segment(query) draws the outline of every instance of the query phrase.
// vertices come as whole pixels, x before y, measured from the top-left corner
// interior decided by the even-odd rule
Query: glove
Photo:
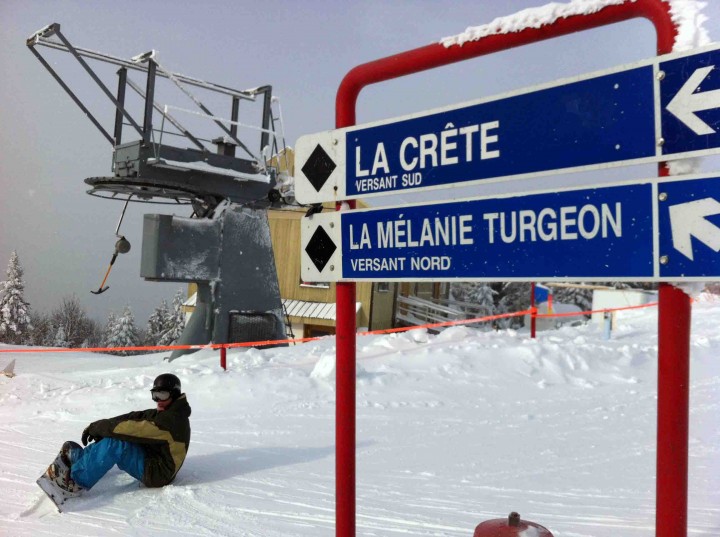
[[[100,441],[102,437],[97,436],[90,433],[89,428],[90,430],[90,426],[88,426],[83,431],[81,439],[83,446],[87,446],[89,442],[95,442]]]

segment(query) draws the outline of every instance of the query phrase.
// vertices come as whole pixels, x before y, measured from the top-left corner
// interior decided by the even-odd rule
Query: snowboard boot
[[[73,495],[79,494],[82,489],[71,478],[69,469],[61,460],[57,459],[47,469],[46,474],[49,480],[62,490]]]
[[[80,493],[82,489],[79,485],[77,485],[71,477],[70,465],[66,461],[71,461],[73,444],[79,447],[75,442],[66,442],[53,463],[48,468],[46,472],[47,478],[64,491],[72,495],[76,495]],[[66,450],[66,444],[70,444]]]
[[[62,460],[70,470],[74,463],[78,460],[82,453],[83,449],[78,443],[71,441],[66,441],[63,445],[61,449],[61,456]]]

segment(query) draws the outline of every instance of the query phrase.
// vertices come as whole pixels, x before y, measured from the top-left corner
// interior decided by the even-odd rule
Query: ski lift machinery
[[[127,253],[131,245],[119,232],[128,202],[187,205],[193,209],[189,217],[160,214],[144,214],[141,265],[141,277],[149,281],[194,282],[198,286],[195,309],[176,345],[192,345],[249,341],[281,340],[286,338],[284,319],[266,209],[294,203],[292,180],[280,164],[280,155],[285,149],[280,108],[270,86],[238,90],[168,71],[159,62],[154,49],[127,60],[71,45],[56,22],[32,34],[26,41],[28,48],[113,147],[112,176],[86,178],[89,195],[125,202],[115,233],[118,238],[112,259],[96,295],[109,289],[104,286],[118,253]],[[97,85],[116,110],[111,135],[39,51],[40,46],[69,53]],[[158,103],[160,81],[193,103],[193,110]],[[197,94],[228,100],[229,119],[214,115]],[[99,74],[98,63],[117,65],[117,91],[112,93]],[[239,122],[241,104],[255,109],[259,124]],[[190,122],[203,124],[194,133],[169,112],[185,114]],[[144,78],[144,86],[131,79],[131,73]],[[157,112],[161,118],[160,128],[155,128],[154,117]],[[181,144],[167,144],[167,138],[180,140]],[[170,359],[190,351],[174,351]],[[241,137],[239,127],[250,134]]]

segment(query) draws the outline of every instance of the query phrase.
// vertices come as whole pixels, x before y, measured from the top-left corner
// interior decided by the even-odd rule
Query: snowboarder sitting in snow
[[[61,472],[53,479],[60,487],[69,492],[79,492],[84,489],[90,489],[115,465],[149,487],[161,487],[171,483],[184,462],[190,441],[190,430],[189,417],[192,412],[185,395],[181,390],[181,382],[174,374],[162,374],[155,379],[151,390],[152,398],[157,404],[157,408],[134,412],[93,422],[83,432],[81,438],[84,448],[75,442],[69,441],[64,443],[61,452],[61,458],[68,468],[69,472]]]

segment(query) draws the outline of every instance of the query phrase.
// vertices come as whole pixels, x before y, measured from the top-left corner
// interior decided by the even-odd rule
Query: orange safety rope
[[[607,308],[596,310],[592,310],[580,312],[573,312],[549,314],[536,314],[536,318],[560,317],[564,317],[586,315],[590,315],[594,313],[601,313],[618,311],[627,310],[631,310],[657,306],[659,302],[653,302],[641,305],[612,308]]]
[[[295,343],[302,343],[322,339],[321,337],[257,341],[253,342],[224,343],[197,345],[143,346],[119,347],[67,348],[49,348],[37,349],[33,348],[13,349],[0,349],[0,353],[56,353],[79,352],[103,352],[189,350],[252,347],[262,347],[272,345]],[[419,329],[426,329],[471,324],[521,316],[534,313],[532,309],[517,312],[501,314],[469,319],[457,320],[405,327],[358,332],[358,335],[378,335],[396,333]],[[600,313],[636,309],[657,306],[658,302],[653,302],[644,305],[576,312],[549,314],[534,314],[537,318],[560,317],[587,315],[594,313]]]

